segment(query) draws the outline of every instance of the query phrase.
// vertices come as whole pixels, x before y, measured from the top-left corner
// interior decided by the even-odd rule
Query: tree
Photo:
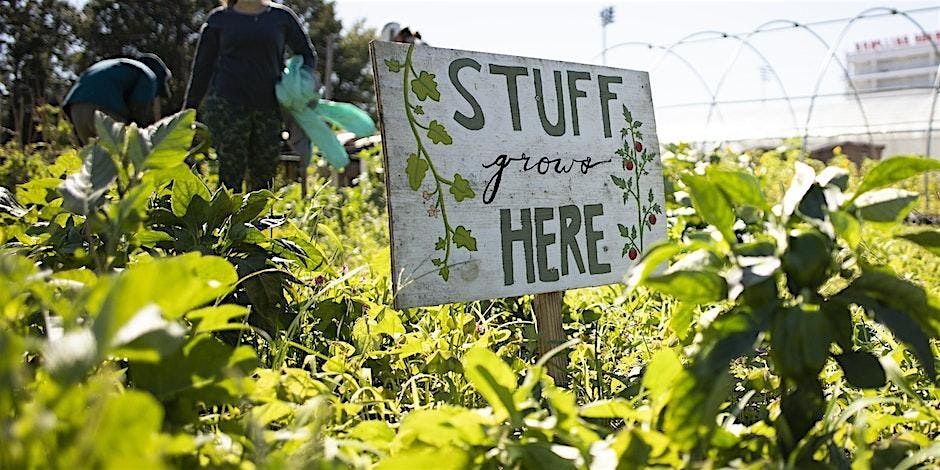
[[[376,35],[374,29],[364,27],[364,21],[358,21],[342,36],[343,24],[336,16],[334,1],[325,0],[294,0],[287,3],[306,25],[310,37],[319,58],[317,68],[318,73],[323,80],[327,80],[325,68],[329,38],[333,36],[333,73],[336,77],[332,89],[332,99],[354,103],[368,110],[374,114],[375,110],[373,86],[368,44]]]
[[[210,11],[219,5],[215,0],[177,0],[173,1],[127,0],[116,2],[112,0],[90,0],[84,8],[84,20],[80,34],[87,46],[80,60],[82,69],[99,60],[114,57],[131,55],[136,52],[151,52],[160,56],[174,75],[170,85],[173,95],[165,105],[174,110],[181,106],[200,29]]]
[[[64,0],[0,0],[0,83],[4,84],[0,94],[6,95],[0,118],[0,127],[8,128],[7,132],[0,132],[0,142],[8,138],[11,130],[23,144],[33,141],[33,109],[37,106],[48,103],[57,103],[65,93],[71,73],[71,57],[77,45],[75,32],[79,13]]]
[[[358,20],[339,41],[334,60],[334,71],[339,79],[333,90],[333,98],[338,101],[344,101],[354,103],[365,109],[375,116],[377,112],[374,96],[374,85],[369,48],[369,42],[376,38],[376,32],[374,28],[366,28],[363,20]]]

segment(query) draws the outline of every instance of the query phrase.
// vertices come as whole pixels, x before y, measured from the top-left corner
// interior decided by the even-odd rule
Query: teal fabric
[[[375,123],[367,113],[348,103],[339,103],[321,99],[317,90],[317,81],[309,69],[303,67],[303,57],[298,55],[288,60],[280,82],[276,86],[276,95],[281,106],[289,113],[330,165],[338,169],[344,168],[349,162],[348,154],[327,122],[353,133],[359,138],[376,133]],[[306,165],[311,161],[313,155],[303,155]]]
[[[148,104],[158,96],[159,87],[157,76],[144,64],[135,60],[121,58],[105,60],[92,65],[80,76],[67,95],[64,101],[65,107],[73,103],[91,103],[126,119],[131,117],[129,103]]]

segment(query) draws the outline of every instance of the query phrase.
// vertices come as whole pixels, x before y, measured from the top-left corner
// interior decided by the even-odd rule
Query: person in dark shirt
[[[219,177],[221,184],[239,192],[245,179],[250,191],[271,187],[277,166],[283,125],[275,88],[284,67],[285,47],[304,57],[304,66],[313,69],[316,64],[316,54],[295,13],[287,7],[265,0],[226,0],[223,6],[211,12],[202,29],[184,104],[186,108],[199,108],[201,118],[210,130],[219,160]]]
[[[71,123],[82,146],[96,135],[94,120],[95,111],[101,111],[117,121],[125,123],[134,122],[141,126],[149,125],[160,118],[160,97],[168,97],[170,93],[168,83],[172,75],[161,59],[154,54],[142,54],[133,59],[121,58],[104,60],[96,63],[83,72],[66,96],[63,102],[63,108]]]

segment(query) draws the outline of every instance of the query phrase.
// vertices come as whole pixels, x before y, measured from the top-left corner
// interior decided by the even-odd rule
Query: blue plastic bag
[[[376,132],[375,124],[369,115],[351,104],[321,100],[318,91],[318,83],[311,71],[303,67],[303,58],[298,55],[288,60],[281,80],[276,86],[276,95],[280,104],[291,116],[324,157],[329,164],[338,169],[344,168],[349,162],[348,155],[327,122],[353,133],[358,137],[370,136]],[[312,155],[303,155],[305,162],[309,164]]]

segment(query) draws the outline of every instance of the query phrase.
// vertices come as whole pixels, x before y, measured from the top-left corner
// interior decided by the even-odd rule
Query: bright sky
[[[420,31],[431,46],[599,64],[604,37],[599,14],[606,5],[615,7],[615,21],[607,28],[606,41],[608,47],[627,42],[669,45],[693,33],[708,31],[744,34],[769,21],[783,19],[805,23],[850,18],[878,6],[911,12],[910,17],[929,32],[940,31],[939,1],[722,1],[683,1],[609,2],[560,0],[466,1],[336,0],[337,12],[347,28],[362,18],[367,26],[380,30],[389,21]],[[716,85],[725,77],[717,99],[723,103],[732,100],[811,96],[820,77],[820,94],[838,94],[847,90],[841,68],[836,61],[820,72],[828,56],[828,48],[803,29],[791,28],[750,37],[754,50],[742,47],[739,41],[728,39],[687,44],[674,48],[675,55],[664,56],[661,50],[636,45],[615,47],[607,53],[607,65],[650,71],[653,96],[657,109],[674,113],[666,118],[679,130],[688,127],[684,117],[697,124],[709,108],[674,105],[710,102]],[[842,61],[857,41],[912,36],[921,30],[901,15],[859,19],[847,30],[835,56]],[[847,22],[841,21],[812,27],[830,45],[836,42]],[[783,111],[767,111],[761,121],[769,121]],[[79,5],[86,0],[68,0]],[[782,106],[783,102],[777,99],[774,106]],[[292,0],[280,0],[289,6]]]
[[[607,45],[636,41],[668,45],[692,33],[703,31],[745,33],[772,19],[791,19],[802,23],[852,17],[870,8],[881,6],[905,11],[940,6],[937,1],[812,1],[739,1],[735,2],[677,1],[636,2],[554,1],[387,1],[337,0],[338,13],[346,25],[364,17],[367,25],[379,29],[387,22],[394,21],[420,31],[424,39],[433,46],[599,64],[603,41],[599,12],[607,5],[615,6],[615,21],[607,29]],[[804,31],[788,30],[755,36],[752,41],[779,74],[790,95],[811,94],[823,60],[828,56],[826,48]],[[656,104],[703,101],[710,97],[694,76],[680,60],[669,56],[650,74]],[[723,99],[755,98],[781,96],[775,81],[761,81],[761,61],[758,55],[745,48],[732,69],[719,96]],[[717,83],[740,43],[732,39],[682,46],[676,50],[713,85]],[[840,58],[860,40],[883,38],[918,32],[917,27],[898,16],[859,20],[848,31],[839,52]],[[612,49],[607,55],[607,65],[646,70],[657,61],[661,51],[652,52],[646,47],[626,46]],[[910,15],[928,31],[940,30],[940,9]],[[845,87],[835,62],[824,80],[823,92],[838,92]],[[844,23],[816,27],[820,35],[832,43],[838,37]]]

